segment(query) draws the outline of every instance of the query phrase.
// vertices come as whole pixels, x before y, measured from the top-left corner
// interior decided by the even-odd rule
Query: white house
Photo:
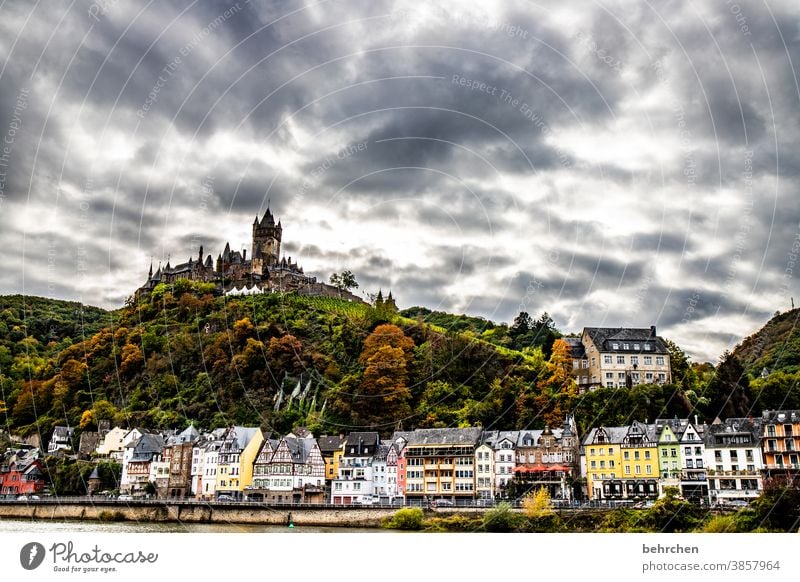
[[[349,434],[345,440],[344,451],[339,467],[337,478],[332,481],[331,502],[336,505],[373,504],[373,465],[374,458],[380,444],[378,432],[355,432]]]
[[[131,440],[126,441],[126,436],[133,431],[119,427],[114,427],[104,436],[102,441],[98,445],[96,449],[97,454],[104,457],[109,457],[118,461],[122,461],[123,452],[125,445]],[[140,433],[134,437],[138,439],[141,435]]]
[[[491,445],[487,442],[483,442],[475,449],[476,487],[476,496],[480,499],[494,499],[495,495],[495,454]]]
[[[710,503],[723,503],[734,500],[751,500],[757,497],[763,489],[762,471],[763,467],[763,460],[760,442],[761,430],[760,419],[740,418],[730,418],[723,421],[717,419],[705,430],[705,463],[708,475]]]
[[[372,463],[373,475],[373,494],[376,500],[382,503],[390,503],[397,497],[401,496],[398,487],[398,451],[394,444],[389,441],[384,441],[378,447],[378,451],[375,456]]]

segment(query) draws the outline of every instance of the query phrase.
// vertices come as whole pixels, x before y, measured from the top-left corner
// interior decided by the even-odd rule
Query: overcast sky
[[[509,322],[519,311],[551,313],[561,331],[578,331],[584,326],[655,326],[699,360],[713,360],[800,296],[798,174],[800,170],[800,20],[794,0],[741,3],[716,1],[532,2],[274,1],[42,2],[6,0],[0,10],[0,292],[39,295],[116,308],[144,281],[150,261],[186,261],[201,244],[216,257],[226,242],[249,251],[251,223],[268,205],[284,223],[284,251],[321,280],[344,268],[354,271],[363,291],[393,290],[400,307],[418,305]]]

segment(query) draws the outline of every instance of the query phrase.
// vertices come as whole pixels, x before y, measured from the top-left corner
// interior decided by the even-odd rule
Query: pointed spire
[[[152,279],[153,275],[153,263],[152,258],[151,256],[150,269],[149,267],[148,279]]]

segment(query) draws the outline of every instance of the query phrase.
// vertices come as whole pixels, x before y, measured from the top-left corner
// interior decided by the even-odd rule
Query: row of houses
[[[656,419],[653,423],[635,420],[626,426],[594,426],[580,439],[574,418],[568,416],[560,427],[516,431],[484,430],[478,427],[421,429],[395,432],[387,440],[370,430],[317,438],[303,427],[277,438],[256,427],[233,426],[204,433],[191,426],[182,431],[157,432],[111,428],[98,443],[94,458],[114,458],[122,464],[121,493],[204,499],[247,499],[275,503],[331,503],[339,505],[386,503],[420,503],[443,498],[457,504],[518,497],[531,489],[546,488],[554,499],[570,500],[587,498],[594,500],[656,499],[669,487],[676,487],[685,498],[708,503],[754,499],[763,489],[766,478],[780,477],[797,484],[800,428],[800,411],[765,411],[761,417],[718,419],[708,425],[695,419]]]
[[[593,499],[608,499],[655,498],[662,494],[665,487],[677,487],[685,498],[713,503],[751,500],[759,495],[767,478],[776,478],[797,485],[800,472],[800,439],[800,410],[766,411],[758,418],[730,418],[707,424],[687,419],[660,419],[653,423],[634,422],[623,427],[597,427],[590,430],[583,440],[582,455],[582,468],[586,481],[588,496]]]

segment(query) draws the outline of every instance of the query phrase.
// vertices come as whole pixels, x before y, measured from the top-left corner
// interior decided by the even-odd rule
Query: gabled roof
[[[509,441],[514,446],[516,446],[520,431],[503,431],[495,430],[493,431],[482,431],[480,441],[481,443],[485,443],[493,449],[495,449],[505,440]]]
[[[53,439],[57,438],[68,439],[73,437],[74,433],[74,429],[69,427],[61,426],[55,426],[52,435]]]
[[[621,444],[625,436],[627,435],[629,427],[625,426],[619,427],[604,427],[592,428],[583,440],[583,445],[602,444]],[[603,430],[608,439],[603,443],[597,443],[595,442],[597,434]]]
[[[225,433],[223,440],[223,445],[228,450],[244,450],[260,429],[257,427],[231,426]]]
[[[134,462],[151,461],[153,456],[162,452],[164,445],[164,438],[160,435],[149,433],[144,433],[140,438],[127,445],[133,448],[133,452],[129,460]]]

